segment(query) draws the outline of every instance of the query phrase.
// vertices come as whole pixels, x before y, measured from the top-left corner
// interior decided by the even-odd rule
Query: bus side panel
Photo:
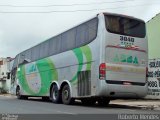
[[[49,91],[50,85],[53,81],[58,81],[59,85],[61,84],[63,80],[69,80],[72,87],[73,95],[73,97],[77,97],[78,73],[82,71],[91,71],[91,69],[95,60],[96,58],[97,60],[97,54],[96,50],[95,43],[91,43],[91,45],[87,46],[82,46],[84,47],[74,49],[74,50],[62,53],[58,55],[53,56],[34,62],[24,65],[23,65],[19,68],[20,70],[18,74],[19,83],[22,89],[22,95],[37,96],[47,96],[49,95]],[[94,89],[95,87],[95,81],[90,83],[94,84]],[[96,80],[95,77],[92,77],[92,80]],[[94,73],[90,73],[93,74],[94,76]]]
[[[97,45],[98,44],[96,40],[94,40],[94,41],[87,45],[79,48],[74,49],[74,50],[63,53],[57,57],[55,56],[49,58],[53,59],[56,66],[58,70],[58,81],[61,86],[62,80],[66,80],[70,81],[70,82],[72,89],[72,97],[78,97],[90,96],[95,95],[96,90],[96,86],[97,76],[95,71],[98,69],[95,69],[96,65],[96,63],[99,57]],[[84,77],[83,75],[88,73],[90,70],[91,74],[91,75],[89,79],[90,85],[89,84],[90,90],[90,94],[88,95],[83,94],[79,95],[80,89],[81,87],[79,79],[81,77],[79,76]],[[84,80],[82,84],[85,84]],[[83,90],[82,92],[84,92]],[[71,54],[68,54],[69,53]]]
[[[54,68],[52,64],[51,66],[51,61],[45,60],[47,59],[41,59],[43,60],[39,60],[39,61],[24,65],[19,68],[21,70],[18,73],[18,80],[19,80],[18,84],[20,85],[22,93],[21,93],[22,95],[37,96],[46,96],[48,95],[51,81],[54,79],[56,80],[57,74],[56,70]]]

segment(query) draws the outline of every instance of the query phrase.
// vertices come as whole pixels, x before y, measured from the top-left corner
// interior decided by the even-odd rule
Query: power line
[[[75,10],[61,11],[55,11],[57,10],[51,11],[42,11],[38,12],[36,11],[34,12],[35,11],[27,12],[21,12],[17,11],[13,12],[8,11],[10,12],[2,11],[0,11],[0,13],[64,13],[69,12],[67,13],[72,12],[85,12],[96,11],[100,10],[113,9],[121,9],[133,7],[147,6],[154,5],[159,5],[160,3],[154,3],[150,4],[142,4],[136,5],[126,6],[128,7],[124,6],[109,8],[98,9],[94,9],[82,10],[84,9],[79,10]]]
[[[0,5],[0,7],[49,7],[62,6],[81,6],[88,5],[101,4],[112,3],[116,3],[123,2],[136,1],[134,0],[118,0],[120,1],[108,2],[94,2],[90,3],[78,4],[70,4],[60,5],[62,4],[51,5],[37,6],[32,5],[32,6],[27,5],[29,6],[17,5],[9,5],[11,4],[5,5]]]

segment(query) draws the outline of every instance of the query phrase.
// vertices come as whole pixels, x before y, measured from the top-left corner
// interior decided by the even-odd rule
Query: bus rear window
[[[107,31],[109,32],[118,34],[131,36],[136,37],[144,38],[146,33],[145,28],[145,23],[141,21],[135,20],[137,19],[132,19],[118,16],[106,15],[105,16],[105,22]]]

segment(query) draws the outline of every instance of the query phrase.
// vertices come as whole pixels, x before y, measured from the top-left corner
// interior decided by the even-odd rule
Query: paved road
[[[28,100],[19,100],[15,98],[17,97],[5,96],[0,96],[0,113],[5,114],[57,114],[70,115],[89,114],[129,114],[159,114],[160,112],[160,111],[156,110],[147,110],[140,107],[129,106],[120,104],[114,104],[114,101],[112,101],[108,107],[99,107],[98,105],[92,106],[84,106],[79,102],[77,102],[73,105],[71,105],[55,104],[48,101],[43,101],[40,99],[31,98]],[[93,118],[95,118],[94,116]]]

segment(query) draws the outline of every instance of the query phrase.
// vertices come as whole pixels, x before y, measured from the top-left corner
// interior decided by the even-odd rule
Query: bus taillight
[[[101,80],[105,80],[106,74],[106,64],[105,63],[101,63],[99,67],[99,79]]]

